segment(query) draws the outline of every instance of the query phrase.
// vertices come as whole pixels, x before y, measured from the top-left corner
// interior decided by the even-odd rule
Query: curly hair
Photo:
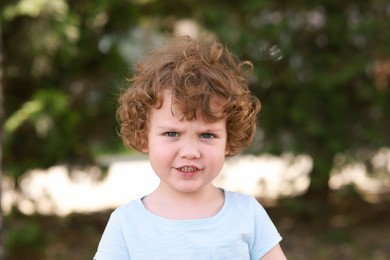
[[[252,143],[256,127],[257,114],[260,110],[260,102],[249,90],[246,80],[253,68],[250,62],[242,62],[226,48],[216,41],[208,42],[201,42],[186,36],[172,38],[165,46],[152,52],[136,65],[133,76],[130,80],[130,86],[121,93],[118,101],[117,118],[120,125],[119,135],[121,136],[126,147],[140,151],[148,145],[148,124],[151,108],[161,109],[163,101],[163,94],[165,90],[171,91],[173,104],[181,111],[183,119],[190,120],[195,119],[199,114],[205,121],[212,122],[226,118],[228,157],[237,154]],[[214,100],[217,100],[218,110],[216,108]]]

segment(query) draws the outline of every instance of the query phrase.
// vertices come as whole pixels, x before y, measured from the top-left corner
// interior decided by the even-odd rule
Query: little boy
[[[217,42],[205,43],[197,41],[187,36],[172,38],[165,46],[153,52],[137,65],[130,86],[120,97],[117,115],[120,126],[120,134],[126,146],[148,154],[152,168],[160,180],[159,186],[150,194],[120,207],[113,212],[102,237],[94,259],[99,260],[136,259],[165,259],[169,260],[206,259],[286,259],[279,245],[281,237],[264,209],[253,197],[215,187],[212,182],[219,174],[223,166],[225,158],[237,154],[252,142],[256,126],[256,116],[260,109],[260,101],[250,93],[245,80],[252,68],[250,63],[242,63],[227,49]]]

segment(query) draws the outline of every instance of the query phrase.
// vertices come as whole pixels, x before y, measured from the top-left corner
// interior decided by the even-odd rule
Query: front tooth
[[[190,172],[196,170],[192,167],[182,167],[182,171],[186,172]]]

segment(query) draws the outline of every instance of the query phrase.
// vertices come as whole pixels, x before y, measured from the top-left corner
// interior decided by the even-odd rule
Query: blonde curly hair
[[[226,119],[228,157],[237,154],[252,143],[256,127],[256,118],[261,106],[259,101],[250,91],[246,82],[247,77],[252,71],[252,64],[248,62],[240,62],[238,58],[221,44],[215,41],[209,42],[201,42],[187,36],[173,37],[163,47],[152,52],[136,65],[133,77],[131,78],[129,87],[122,92],[118,101],[117,118],[120,125],[119,133],[126,147],[140,151],[148,145],[148,124],[151,108],[161,109],[163,101],[163,94],[166,89],[172,93],[172,102],[182,113],[183,119],[191,120],[200,115],[205,120],[209,122]],[[214,100],[217,100],[218,110],[216,110]]]

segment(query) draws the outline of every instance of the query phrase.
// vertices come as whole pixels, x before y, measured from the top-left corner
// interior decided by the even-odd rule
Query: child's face
[[[148,145],[143,151],[149,154],[149,158],[153,169],[161,181],[160,187],[163,187],[175,192],[188,193],[198,192],[213,187],[211,183],[218,175],[222,168],[228,151],[226,147],[227,141],[226,120],[221,120],[213,123],[205,122],[200,115],[195,119],[189,121],[182,118],[180,111],[176,111],[174,106],[172,106],[170,92],[166,91],[164,95],[164,101],[161,109],[152,109],[150,115],[148,139]]]

